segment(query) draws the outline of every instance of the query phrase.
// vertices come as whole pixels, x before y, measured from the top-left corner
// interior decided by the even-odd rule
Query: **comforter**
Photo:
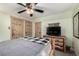
[[[38,54],[39,52],[40,54],[40,52],[44,47],[44,45],[35,43],[27,40],[17,39],[15,40],[10,40],[2,42],[0,42],[0,56],[34,56]]]

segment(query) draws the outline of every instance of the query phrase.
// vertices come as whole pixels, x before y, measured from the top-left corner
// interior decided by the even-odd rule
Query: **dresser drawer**
[[[59,42],[63,42],[65,40],[61,39],[57,39],[54,41]]]
[[[59,49],[63,50],[63,47],[56,45],[55,44],[55,48],[59,48]]]
[[[55,42],[55,45],[63,46],[63,43]]]

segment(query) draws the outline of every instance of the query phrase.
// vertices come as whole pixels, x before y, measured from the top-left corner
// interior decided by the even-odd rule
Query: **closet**
[[[27,36],[32,36],[32,22],[30,21],[24,20],[19,18],[13,17],[11,17],[11,39],[14,39]]]
[[[25,21],[25,36],[30,36],[31,38],[32,34],[32,22],[30,21]]]
[[[35,22],[35,37],[41,37],[41,22]]]
[[[12,33],[11,31],[12,35],[12,39],[19,38],[19,37],[23,37],[23,29],[24,31],[23,27],[24,29],[23,20],[13,17],[11,17],[11,29]]]

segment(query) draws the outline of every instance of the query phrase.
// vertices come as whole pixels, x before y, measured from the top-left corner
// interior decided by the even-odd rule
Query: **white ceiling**
[[[34,13],[33,17],[30,17],[29,14],[28,16],[26,12],[24,12],[20,14],[16,13],[19,11],[23,10],[25,8],[21,6],[16,3],[0,3],[0,11],[1,11],[12,14],[16,14],[23,17],[31,19],[33,19],[46,16],[51,15],[62,13],[73,9],[75,8],[76,5],[77,7],[77,3],[39,3],[34,7],[37,8],[44,10],[44,13],[42,13],[34,12]]]

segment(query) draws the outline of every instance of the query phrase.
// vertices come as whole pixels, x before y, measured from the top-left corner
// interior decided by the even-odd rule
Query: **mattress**
[[[15,39],[17,40],[11,40],[5,41],[0,43],[0,56],[43,56],[48,55],[50,49],[48,48],[50,48],[50,44],[45,45],[39,44],[32,42],[31,42],[27,40],[19,39]]]
[[[36,55],[39,56],[49,56],[49,53],[51,49],[51,46],[50,41],[41,51],[41,52]]]
[[[49,56],[49,53],[51,49],[51,45],[50,42],[47,43],[42,50],[37,54],[37,56]],[[28,38],[20,38],[25,40],[28,40],[28,38],[30,39],[34,37],[28,37]],[[47,38],[44,38],[42,39],[43,40]],[[38,38],[35,38],[35,39],[38,39]],[[29,40],[30,41],[30,40]]]

